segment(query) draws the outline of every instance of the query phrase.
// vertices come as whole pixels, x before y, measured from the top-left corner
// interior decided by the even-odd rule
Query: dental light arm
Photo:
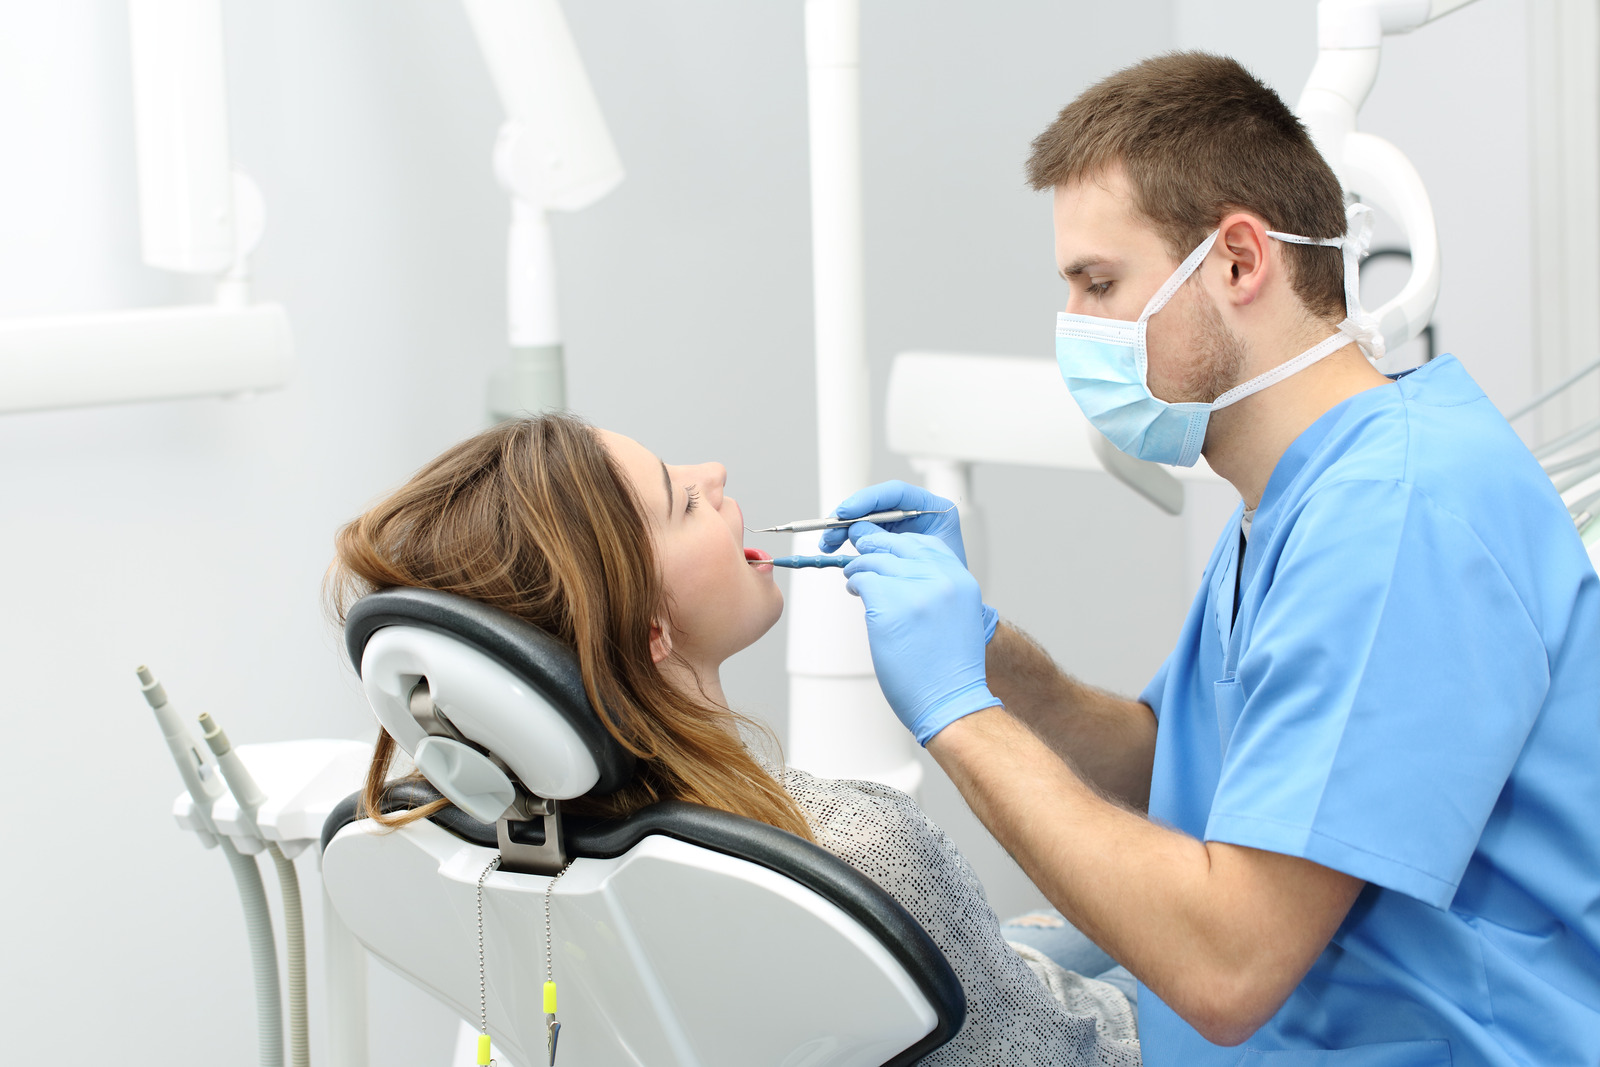
[[[1472,0],[1320,0],[1318,7],[1319,56],[1295,109],[1346,191],[1382,209],[1399,223],[1405,233],[1412,257],[1412,274],[1398,295],[1373,312],[1390,352],[1418,335],[1431,318],[1439,291],[1440,265],[1437,235],[1431,205],[1419,175],[1401,152],[1387,141],[1356,130],[1356,117],[1376,80],[1384,35],[1407,33],[1460,7]]]
[[[490,384],[489,409],[495,419],[565,405],[564,370],[557,304],[556,279],[547,211],[578,211],[607,195],[624,178],[620,160],[557,0],[463,0],[506,115],[493,153],[498,181],[512,198],[507,267],[508,334],[512,351],[511,366],[496,373]]]

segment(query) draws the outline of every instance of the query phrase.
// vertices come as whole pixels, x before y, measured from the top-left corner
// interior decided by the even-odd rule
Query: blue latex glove
[[[960,528],[959,511],[953,509],[952,501],[897,479],[867,487],[849,496],[833,510],[839,518],[850,518],[886,510],[922,510],[944,513],[918,516],[893,524],[894,532],[936,536],[965,567],[966,557]],[[823,531],[819,542],[820,551],[834,553],[848,537],[852,540],[859,529],[877,529],[869,523],[862,527],[858,526]],[[992,639],[998,622],[997,610],[984,603],[985,643]]]
[[[833,510],[838,518],[853,518],[876,512],[892,510],[920,510],[945,512],[941,514],[922,515],[893,524],[893,532],[923,534],[939,538],[965,567],[966,557],[960,530],[959,513],[948,499],[933,494],[927,490],[895,479],[867,487],[849,496]],[[818,544],[822,552],[830,553],[838,549],[846,539],[847,529],[824,530]]]
[[[852,540],[862,555],[845,567],[848,590],[864,600],[871,653],[879,684],[893,710],[922,745],[955,720],[1000,703],[987,687],[985,664],[985,618],[979,585],[944,541],[932,535],[888,533],[868,523],[851,527]]]

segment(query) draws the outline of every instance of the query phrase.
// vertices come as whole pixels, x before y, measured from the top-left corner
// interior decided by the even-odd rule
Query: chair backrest
[[[545,903],[549,891],[553,974],[561,989],[562,1060],[587,1064],[844,1065],[910,1064],[952,1037],[965,1017],[965,1000],[950,965],[915,919],[870,880],[819,847],[766,824],[694,805],[664,802],[617,821],[564,816],[557,823],[569,866],[552,888],[549,874],[498,870],[483,883],[489,1028],[509,1058],[524,1067],[544,1061]],[[622,751],[589,710],[569,652],[543,634],[535,643],[492,608],[446,604],[438,593],[389,590],[364,599],[350,613],[361,634],[347,638],[359,670],[385,627],[418,629],[479,654],[478,658],[442,653],[382,668],[392,676],[380,698],[394,701],[425,680],[454,739],[516,776],[525,787],[555,764],[536,753],[488,747],[483,731],[524,744],[582,747],[602,788],[626,781]],[[330,904],[372,954],[470,1020],[478,1017],[477,882],[506,841],[505,818],[496,827],[453,806],[392,832],[357,817],[355,796],[329,817],[323,833],[323,876]],[[480,672],[487,661],[552,709],[531,741],[495,718],[525,714],[529,700],[451,673]],[[385,808],[417,807],[440,794],[414,780],[390,788]],[[420,726],[411,743],[433,735]]]

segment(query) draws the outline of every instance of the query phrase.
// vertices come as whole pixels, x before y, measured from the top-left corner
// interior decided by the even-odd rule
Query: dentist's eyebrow
[[[674,505],[675,495],[671,482],[670,476],[664,461],[660,461],[661,465],[664,486],[667,494],[667,517],[669,521],[672,517]]]
[[[1104,256],[1092,255],[1079,258],[1060,270],[1059,274],[1065,280],[1083,276],[1091,267],[1103,265],[1108,266],[1115,266],[1117,262]]]

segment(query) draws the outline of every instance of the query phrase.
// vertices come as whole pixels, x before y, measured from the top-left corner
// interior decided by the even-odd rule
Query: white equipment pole
[[[868,483],[871,436],[863,310],[862,213],[859,57],[859,0],[805,0],[810,145],[818,430],[819,514],[826,514],[845,496]],[[897,722],[882,695],[872,668],[862,609],[832,570],[798,570],[792,573],[789,598],[788,667],[790,678],[788,757],[793,764],[823,777],[875,779],[914,794],[923,776],[912,737]],[[794,552],[814,553],[817,534],[796,534]]]
[[[1534,374],[1530,385],[1535,393],[1543,393],[1600,355],[1600,215],[1600,37],[1600,8],[1591,0],[1541,0],[1528,6],[1530,42],[1530,134],[1533,177],[1533,242]],[[1600,390],[1591,378],[1539,408],[1536,440],[1551,440],[1600,416]]]
[[[566,406],[564,360],[557,308],[556,274],[547,211],[576,211],[604,197],[621,182],[625,172],[557,0],[464,0],[464,5],[507,116],[494,150],[495,173],[511,199],[507,270],[509,364],[492,373],[487,406],[492,421]]]
[[[282,386],[292,370],[293,345],[286,313],[276,304],[249,305],[246,260],[264,231],[264,211],[255,184],[232,167],[229,150],[220,0],[130,0],[129,9],[143,257],[154,268],[217,277],[215,305],[121,311],[106,314],[0,321],[0,413],[208,395],[242,394]]]

